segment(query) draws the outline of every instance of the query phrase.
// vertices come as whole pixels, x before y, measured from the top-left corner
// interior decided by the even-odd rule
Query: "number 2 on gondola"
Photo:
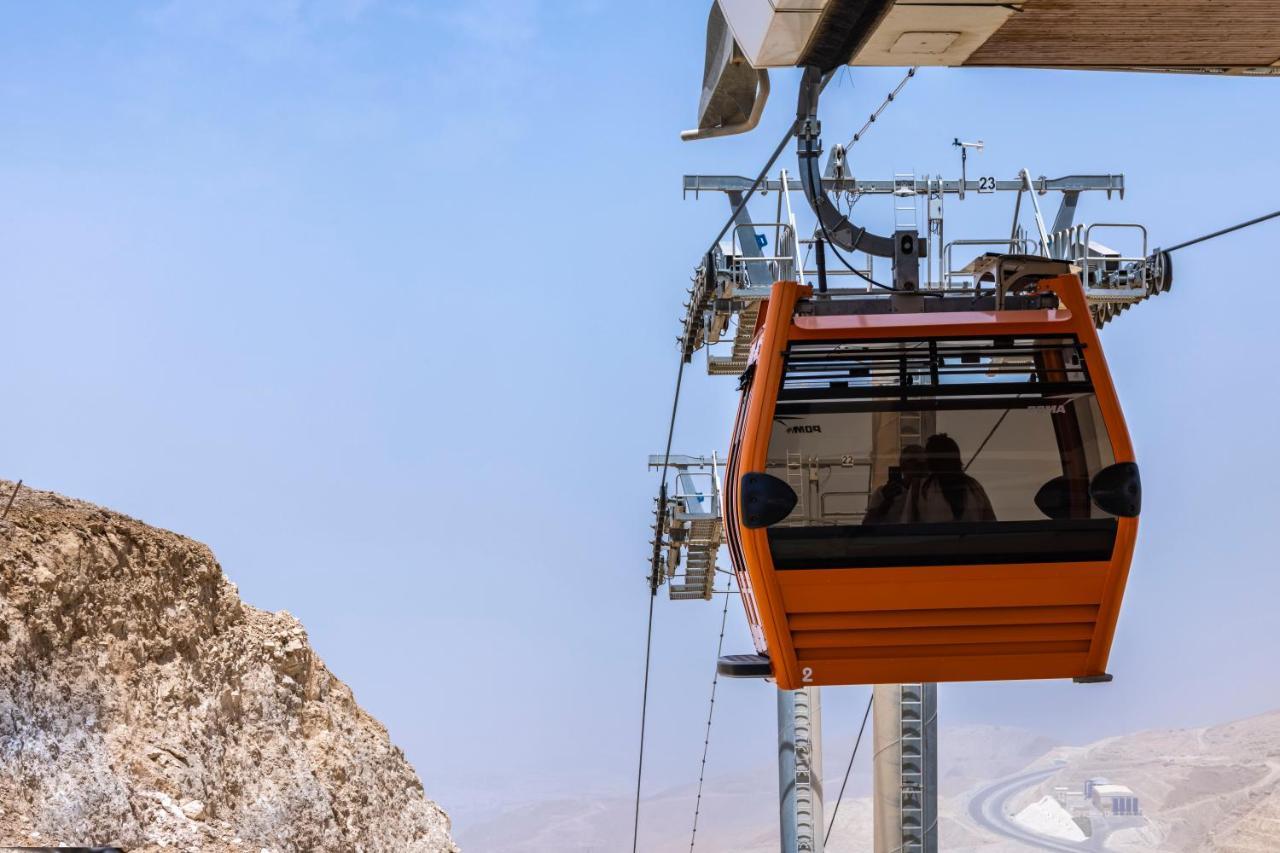
[[[810,667],[803,667],[802,672],[802,681],[805,683],[811,683],[813,680],[813,669]]]

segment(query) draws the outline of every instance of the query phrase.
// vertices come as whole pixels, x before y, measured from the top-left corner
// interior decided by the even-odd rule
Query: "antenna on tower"
[[[966,169],[968,150],[973,149],[979,152],[983,151],[985,147],[985,143],[981,140],[970,142],[963,141],[957,137],[953,142],[953,146],[960,148],[961,152],[962,168],[962,176],[958,196],[961,201],[965,196],[965,184],[967,180],[967,174]]]

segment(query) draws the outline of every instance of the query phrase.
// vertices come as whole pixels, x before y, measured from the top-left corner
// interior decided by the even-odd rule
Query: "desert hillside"
[[[1140,799],[1143,815],[1139,825],[1119,831],[1107,838],[1107,847],[1120,853],[1155,851],[1218,851],[1222,853],[1272,853],[1280,848],[1280,711],[1199,729],[1148,731],[1104,740],[1085,747],[1058,749],[1045,758],[1063,762],[1061,771],[1012,802],[1016,808],[1057,788],[1078,788],[1085,779],[1098,776],[1126,785]]]
[[[0,527],[0,845],[118,845],[132,850],[289,851],[454,851],[448,817],[424,793],[420,780],[380,724],[358,706],[349,688],[330,673],[311,648],[301,624],[286,612],[268,613],[242,603],[208,547],[87,503],[23,487]],[[0,482],[1,510],[14,484]]]
[[[943,727],[939,760],[941,840],[945,849],[954,853],[1014,853],[1037,848],[975,820],[969,807],[1000,781],[1030,775],[999,807],[1010,818],[1046,798],[1061,800],[1068,814],[1089,812],[1082,791],[1086,779],[1101,777],[1130,788],[1141,804],[1141,815],[1105,820],[1094,815],[1089,838],[1078,849],[1122,853],[1269,853],[1280,850],[1280,712],[1200,729],[1149,731],[1105,739],[1085,746],[1064,746],[1047,737],[1011,727],[979,726]],[[463,843],[476,849],[547,853],[625,849],[630,841],[631,799],[622,797],[531,801],[484,816],[459,831]],[[711,774],[704,790],[697,849],[760,853],[777,850],[777,781],[772,765],[729,774]],[[696,789],[690,784],[647,796],[642,813],[642,849],[670,853],[687,850]],[[868,770],[860,760],[826,848],[830,853],[870,853],[872,816]],[[827,792],[838,792],[844,755],[827,755]]]

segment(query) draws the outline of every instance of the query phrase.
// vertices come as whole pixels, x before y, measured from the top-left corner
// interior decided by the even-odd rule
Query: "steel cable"
[[[909,80],[913,78],[918,70],[918,66],[910,68],[894,90],[890,91],[880,106],[870,116],[860,131],[854,134],[845,147],[846,151],[859,141],[887,108],[906,85]]]
[[[1156,251],[1172,252],[1257,224],[1280,216],[1280,210],[1278,210],[1232,226],[1191,239],[1167,248]]]
[[[660,489],[659,517],[655,529],[654,557],[651,563],[650,588],[640,730],[633,830],[633,853],[638,853],[638,834],[647,714],[647,703],[651,658],[654,606],[659,580],[657,574],[659,570],[658,559],[662,520],[661,515],[664,511],[666,487],[670,464],[671,450],[682,384],[685,361],[682,355],[679,363],[665,448]]]
[[[903,292],[892,286],[876,281],[868,275],[857,269],[840,253],[825,224],[819,214],[818,219],[818,229],[825,238],[828,246],[847,270],[877,288],[892,292]],[[909,81],[916,73],[919,67],[911,67],[895,89],[888,94],[883,102],[869,118],[860,131],[856,133],[845,147],[846,151],[859,141],[871,126],[895,99]],[[820,187],[821,183],[814,173],[813,158],[808,158],[807,166],[809,182]],[[922,295],[933,296],[942,296],[928,291],[915,291]],[[823,83],[824,88],[829,80]]]
[[[648,687],[651,665],[654,601],[658,584],[657,545],[651,566],[649,614],[648,614],[639,747],[633,828],[633,853],[638,852],[638,832],[643,771],[647,710]],[[757,176],[707,250],[708,258],[713,257],[720,242],[737,221],[739,215],[766,179],[769,172],[801,125],[801,119],[797,118],[790,126]],[[682,383],[683,372],[686,361],[682,352],[677,375],[663,463],[660,490],[660,502],[664,500],[670,465],[671,449]],[[873,122],[914,74],[916,69],[912,68],[904,79],[869,120],[868,125]],[[855,142],[868,128],[864,127],[854,138]],[[714,270],[708,265],[706,275],[714,275]],[[656,529],[654,537],[660,537],[660,529]],[[725,619],[729,599],[726,595]],[[713,703],[716,680],[713,679]],[[723,630],[722,624],[721,645],[722,650]],[[701,785],[700,779],[699,800],[700,805]],[[694,829],[696,835],[696,815]]]
[[[766,178],[767,174],[783,151],[788,143],[798,130],[800,123],[798,119],[791,124],[786,133],[780,141],[769,159],[761,170],[750,188],[739,203],[734,208],[730,217],[711,244],[707,253],[714,253],[720,242],[737,220],[738,216]]]
[[[714,671],[711,685],[709,709],[704,739],[704,749],[702,755],[692,827],[690,847],[691,853],[694,849],[702,795],[709,744],[710,733],[712,725],[719,672],[718,665]],[[725,599],[715,660],[717,664],[722,654],[724,637],[727,620],[727,615],[730,599],[729,595],[732,591],[732,579],[726,584]]]
[[[829,840],[850,775],[873,703],[874,693],[869,697],[866,710],[849,760],[841,787],[824,838],[824,847]]]
[[[655,556],[651,566],[649,615],[647,633],[639,749],[633,830],[633,853],[638,850],[638,831],[643,769],[648,687],[651,659],[651,650],[653,623],[653,605],[658,583],[657,547],[655,545]],[[769,171],[797,131],[799,124],[798,120],[791,124],[763,168],[759,172],[748,191],[737,205],[707,251],[708,258],[712,257],[721,240],[737,220],[738,216],[765,180]],[[671,449],[684,369],[686,362],[682,351],[678,370],[662,470],[660,495],[665,496],[670,465]],[[706,275],[715,275],[714,270],[708,265]],[[655,530],[655,537],[660,536],[660,530]]]
[[[648,629],[647,634],[641,720],[639,754],[638,764],[634,823],[633,828],[633,853],[638,849],[638,829],[641,783],[643,768],[645,732],[647,709],[647,701],[651,653],[652,632],[655,595],[651,595],[649,601]]]

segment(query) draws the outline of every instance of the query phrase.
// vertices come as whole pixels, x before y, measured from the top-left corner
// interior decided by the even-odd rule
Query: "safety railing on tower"
[[[673,495],[664,503],[658,502],[655,530],[660,549],[661,571],[658,583],[666,583],[671,600],[710,599],[713,592],[718,563],[718,552],[723,540],[723,532],[720,487],[720,459],[715,453],[710,456],[652,455],[649,459],[650,469],[667,467],[675,473]]]
[[[1135,223],[1073,224],[1077,201],[1083,192],[1124,195],[1123,175],[1076,175],[1059,178],[1034,177],[1022,168],[1016,180],[919,178],[904,172],[888,181],[861,180],[848,176],[823,179],[823,186],[832,192],[867,196],[893,196],[894,215],[906,226],[909,205],[923,204],[929,244],[919,286],[921,291],[948,296],[986,296],[997,290],[990,276],[994,257],[1002,255],[1041,257],[1067,261],[1079,271],[1094,318],[1099,326],[1130,306],[1170,288],[1171,270],[1167,254],[1150,251],[1144,227]],[[803,187],[783,169],[778,178],[762,181],[759,195],[775,194],[774,215],[767,222],[753,222],[744,210],[735,210],[736,222],[726,239],[707,254],[693,277],[680,343],[686,362],[699,349],[707,349],[707,372],[729,376],[745,369],[759,317],[759,302],[767,297],[774,282],[788,279],[817,285],[816,244],[830,235],[801,236],[791,194]],[[1016,193],[1013,227],[1009,237],[943,240],[943,198],[951,194],[963,198],[966,193],[977,195]],[[825,291],[815,299],[882,298],[889,289],[877,279],[874,257],[860,252],[838,252],[826,244]],[[685,193],[725,192],[733,205],[752,182],[734,176],[685,176]],[[1092,234],[1105,229],[1112,233],[1130,231],[1140,238],[1140,252],[1124,254],[1095,243]],[[1039,198],[1060,193],[1062,200],[1050,234]],[[1020,218],[1024,213],[1035,219],[1032,233],[1023,232]]]

